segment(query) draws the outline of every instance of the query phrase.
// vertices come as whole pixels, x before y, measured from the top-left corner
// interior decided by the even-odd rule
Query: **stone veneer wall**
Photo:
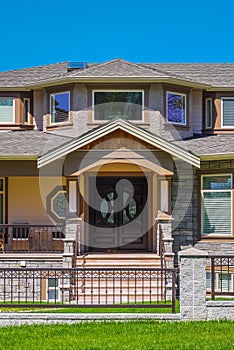
[[[182,249],[191,245],[193,245],[197,235],[197,176],[196,172],[194,168],[183,161],[176,160],[174,170],[174,175],[172,178],[172,189],[171,196],[172,212],[172,216],[174,220],[172,224],[174,243],[173,247],[173,251],[176,253]]]
[[[197,205],[198,197],[198,178],[202,172],[202,170],[215,174],[217,170],[223,169],[226,172],[234,170],[234,159],[228,160],[202,161],[200,170],[193,169],[193,186],[191,189],[191,172],[189,173],[188,168],[183,161],[176,161],[176,166],[174,170],[174,175],[172,179],[172,192],[171,197],[174,221],[173,225],[174,251],[176,253],[182,249],[190,245],[194,246],[198,249],[204,250],[211,254],[233,254],[234,248],[234,240],[224,241],[222,242],[218,240],[214,241],[199,241],[200,227],[198,227],[197,218],[197,214],[200,209]],[[189,188],[192,192],[191,201],[189,205],[187,205],[189,197]]]
[[[52,257],[54,258],[43,257],[43,255],[35,257],[31,256],[24,256],[22,253],[21,257],[12,257],[10,258],[6,256],[2,255],[2,258],[0,255],[0,269],[3,268],[19,268],[23,267],[30,268],[62,268],[63,266],[63,261],[62,256],[60,257]]]

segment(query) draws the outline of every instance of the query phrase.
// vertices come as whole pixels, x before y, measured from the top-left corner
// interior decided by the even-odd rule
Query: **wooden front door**
[[[147,250],[147,228],[148,208],[147,204],[148,186],[146,177],[98,177],[96,178],[90,177],[89,184],[89,212],[90,234],[89,241],[91,250],[106,250],[110,249],[115,250],[132,250]],[[94,190],[96,188],[97,191],[96,196]]]

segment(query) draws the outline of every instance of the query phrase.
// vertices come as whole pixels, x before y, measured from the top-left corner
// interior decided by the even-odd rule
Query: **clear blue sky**
[[[43,0],[34,1],[24,0],[5,1],[1,1],[0,14],[1,45],[0,54],[0,71],[66,61],[77,61],[102,62],[119,57],[134,62],[234,62],[234,25],[233,14],[234,6],[231,0],[223,2],[204,0],[189,1],[159,0],[94,0],[69,0],[65,1]]]

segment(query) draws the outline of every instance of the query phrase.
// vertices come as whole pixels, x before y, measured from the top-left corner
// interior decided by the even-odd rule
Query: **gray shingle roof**
[[[193,64],[171,64],[149,63],[145,64],[141,63],[135,64],[120,59],[116,59],[105,63],[88,64],[87,68],[68,71],[67,66],[68,62],[47,65],[30,68],[15,70],[4,72],[0,72],[0,88],[15,87],[29,87],[36,84],[46,84],[50,82],[67,81],[81,78],[120,77],[129,77],[167,79],[176,79],[191,82],[210,85],[214,87],[234,87],[234,63],[214,64],[216,63],[206,64],[195,63]]]
[[[68,137],[60,136],[39,131],[29,130],[31,131],[0,131],[0,138],[1,139],[0,146],[0,156],[37,156],[41,155],[50,150],[63,144],[72,138]]]
[[[120,77],[124,76],[129,77],[158,77],[162,78],[169,77],[169,75],[162,72],[160,72],[159,68],[152,70],[151,68],[128,62],[121,59],[116,59],[111,61],[110,61],[97,65],[89,67],[83,70],[74,70],[68,73],[69,76],[92,77]]]
[[[197,63],[191,64],[187,63],[181,64],[173,63],[175,64],[159,64],[161,63],[156,64],[152,63],[153,64],[143,64],[143,66],[149,67],[157,70],[159,69],[169,75],[173,74],[190,79],[195,82],[201,82],[199,83],[209,84],[215,87],[234,87],[234,63],[203,63],[205,64]]]
[[[173,143],[177,144],[178,145],[198,156],[213,155],[231,154],[232,152],[234,155],[234,134],[221,134],[219,135],[214,135],[180,141],[174,141]]]
[[[63,145],[76,137],[74,132],[62,134],[63,133],[53,132],[47,133],[47,132],[32,130],[26,131],[0,131],[0,136],[1,140],[0,145],[0,156],[27,156],[38,157],[56,148]],[[197,156],[214,155],[234,154],[234,134],[225,134],[221,135],[214,135],[191,139],[172,142]]]

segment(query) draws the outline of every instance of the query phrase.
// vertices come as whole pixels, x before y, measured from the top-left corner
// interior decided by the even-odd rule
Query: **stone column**
[[[82,224],[83,222],[81,218],[74,218],[76,219],[71,219],[66,222],[66,236],[64,240],[64,244],[63,263],[63,267],[71,268],[76,266],[76,257],[80,252],[81,248],[81,230]]]
[[[76,259],[80,244],[79,238],[80,236],[79,231],[80,223],[81,219],[71,219],[67,220],[66,225],[66,236],[64,240],[63,264],[63,268],[71,269],[72,268],[76,267]],[[63,280],[63,286],[61,289],[62,295],[63,293],[63,297],[65,304],[66,302],[68,303],[72,302],[73,288],[73,283],[71,276],[64,279]]]
[[[206,295],[206,261],[208,254],[207,252],[199,250],[195,248],[191,247],[182,251],[178,253],[180,261],[180,305],[181,319],[186,320],[207,320]]]
[[[157,225],[157,236],[158,246],[159,248],[160,233],[160,229],[162,233],[163,255],[163,258],[167,268],[174,268],[174,261],[173,244],[174,239],[172,237],[172,223],[173,219],[172,216],[167,214],[160,211],[159,211],[156,219]]]

